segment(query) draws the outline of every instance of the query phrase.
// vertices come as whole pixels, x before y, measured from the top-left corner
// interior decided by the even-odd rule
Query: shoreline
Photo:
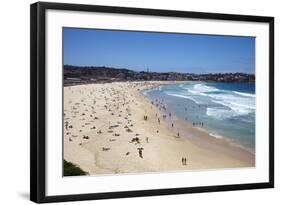
[[[221,168],[232,168],[255,167],[255,156],[236,148],[226,149],[225,143],[219,144],[216,139],[211,140],[211,136],[206,137],[202,131],[194,128],[189,128],[178,120],[176,126],[177,129],[182,129],[180,138],[176,136],[176,132],[169,127],[169,123],[162,119],[160,124],[157,121],[157,115],[162,116],[157,108],[151,105],[148,98],[142,95],[140,91],[164,84],[173,83],[183,83],[178,81],[166,82],[158,81],[150,82],[129,82],[101,84],[93,84],[69,86],[64,87],[64,123],[67,123],[71,128],[64,127],[64,158],[80,167],[91,175],[110,174],[124,174],[149,172],[157,172],[199,170],[209,170]],[[181,163],[182,156],[187,158],[187,166]],[[138,143],[131,141],[136,137],[140,138]],[[139,149],[143,149],[142,153],[143,157],[139,155]],[[148,120],[144,120],[144,115],[148,115]],[[201,140],[197,137],[195,136],[199,135]]]
[[[194,127],[192,126],[192,122],[187,119],[185,119],[185,120],[175,115],[177,114],[173,113],[172,113],[174,116],[174,120],[180,122],[181,126],[183,127],[187,126],[189,130],[190,129],[191,129],[203,132],[205,134],[207,134],[210,139],[214,139],[215,138],[218,142],[221,141],[225,142],[226,143],[230,146],[234,146],[244,150],[251,153],[251,154],[255,155],[255,148],[249,147],[246,146],[241,143],[240,142],[223,135],[218,135],[213,133],[213,130],[210,129],[206,127]],[[148,101],[149,101],[153,100],[151,99],[145,94],[143,94],[143,91],[149,91],[155,89],[156,87],[160,87],[160,86],[169,84],[170,83],[162,84],[161,83],[157,86],[155,86],[151,88],[145,89],[140,91],[140,95],[144,96]],[[168,114],[167,110],[166,112],[162,111],[163,116],[164,115],[168,115]],[[191,81],[182,81],[178,83],[193,82]],[[172,81],[170,84],[177,84]],[[202,82],[204,81],[199,81]]]
[[[204,128],[200,127],[193,127],[190,121],[182,119],[172,112],[173,119],[167,118],[170,124],[174,124],[174,129],[180,130],[183,134],[182,136],[191,141],[198,146],[210,149],[217,150],[219,149],[224,151],[231,155],[236,154],[241,157],[241,152],[244,153],[243,158],[246,155],[253,155],[248,157],[251,162],[255,163],[255,149],[253,148],[247,147],[234,140],[222,135],[218,137],[212,135],[212,131],[205,127]],[[178,84],[173,82],[163,84],[159,83],[160,84],[144,90],[152,90],[163,85],[172,84]],[[140,95],[145,97],[149,101],[153,100],[148,97],[148,96],[143,94],[140,90]],[[162,109],[160,112],[164,115],[168,115],[169,112]],[[183,82],[188,82],[187,80]],[[183,83],[182,81],[178,83]],[[174,123],[173,122],[178,122]]]

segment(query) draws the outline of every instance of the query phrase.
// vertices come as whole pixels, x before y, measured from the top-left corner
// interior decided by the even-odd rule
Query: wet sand
[[[255,166],[255,154],[236,146],[224,139],[217,139],[210,136],[206,130],[194,127],[188,123],[177,118],[173,114],[170,116],[162,111],[148,99],[141,95],[140,90],[149,89],[164,83],[174,83],[172,82],[122,82],[118,83],[94,84],[64,87],[64,159],[77,165],[91,175],[153,172],[176,171],[183,170],[249,167]],[[186,157],[186,164],[182,159]],[[172,121],[174,125],[172,128],[171,123]]]

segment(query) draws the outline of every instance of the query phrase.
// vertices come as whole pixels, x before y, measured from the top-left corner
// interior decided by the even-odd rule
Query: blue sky
[[[116,31],[110,30],[64,28],[64,65],[92,66],[104,66],[120,68],[126,68],[138,71],[146,70],[148,67],[150,71],[161,72],[177,72],[200,73],[236,72],[255,73],[255,37],[244,37],[222,36],[211,35],[177,34],[149,32]]]

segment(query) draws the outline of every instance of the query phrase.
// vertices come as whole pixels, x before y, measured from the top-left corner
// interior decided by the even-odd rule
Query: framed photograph
[[[51,202],[116,198],[251,189],[274,188],[274,18],[272,17],[132,8],[40,2],[31,5],[31,141],[30,197],[32,201],[40,203]]]

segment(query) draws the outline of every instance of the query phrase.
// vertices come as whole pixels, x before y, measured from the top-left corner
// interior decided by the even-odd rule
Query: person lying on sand
[[[137,137],[133,138],[132,139],[130,142],[136,142],[138,145],[140,143],[140,139]]]

